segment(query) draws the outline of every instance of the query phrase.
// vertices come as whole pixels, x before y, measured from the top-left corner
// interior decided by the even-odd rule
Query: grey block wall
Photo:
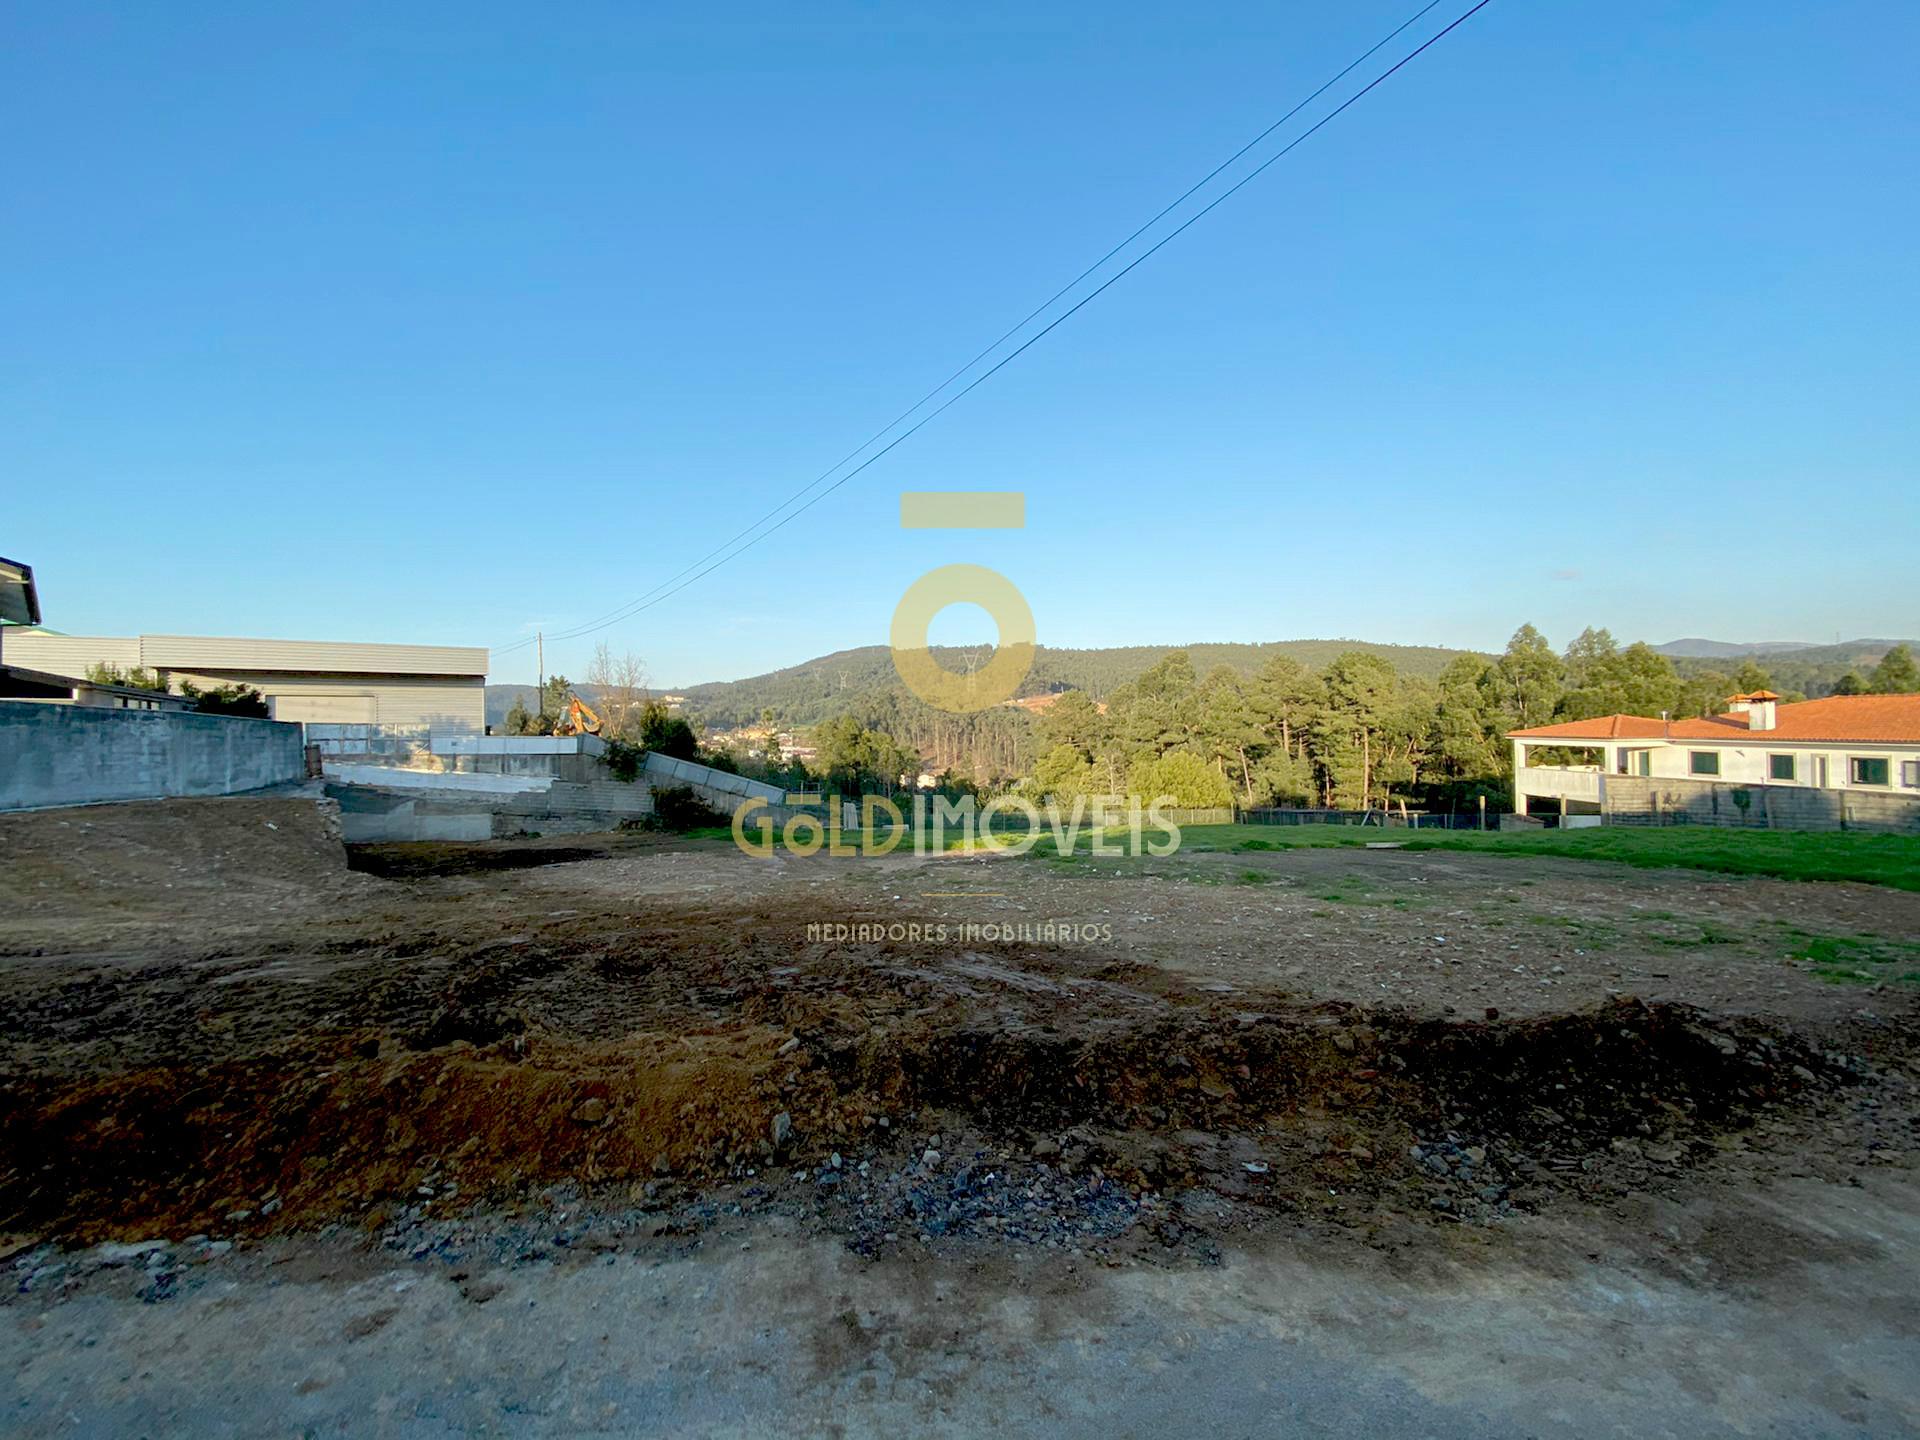
[[[305,779],[304,739],[298,724],[183,712],[141,711],[0,700],[0,811],[123,800],[226,795]]]
[[[1756,785],[1743,786],[1688,779],[1607,775],[1604,783],[1603,814],[1608,825],[1702,824],[1727,827],[1808,830],[1859,830],[1920,834],[1920,796],[1796,786]]]

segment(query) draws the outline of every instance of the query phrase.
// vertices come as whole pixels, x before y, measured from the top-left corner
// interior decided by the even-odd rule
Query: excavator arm
[[[566,736],[586,734],[598,734],[602,728],[602,720],[598,713],[576,695],[571,695],[565,711],[552,732],[557,736]]]

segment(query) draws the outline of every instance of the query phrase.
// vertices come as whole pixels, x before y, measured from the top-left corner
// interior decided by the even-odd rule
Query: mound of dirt
[[[1517,1023],[1445,1023],[1342,1007],[1267,1007],[1257,1013],[1194,1005],[1144,1023],[1067,1030],[1013,1019],[996,1026],[901,1025],[883,1030],[819,1006],[798,1029],[765,1021],[630,1034],[595,1044],[531,1030],[483,986],[468,985],[411,1033],[338,1033],[191,1068],[155,1065],[97,1078],[7,1077],[1,1085],[0,1227],[90,1239],[113,1234],[203,1231],[266,1205],[276,1227],[355,1217],[432,1179],[471,1200],[507,1198],[536,1183],[633,1184],[663,1177],[719,1179],[777,1160],[806,1164],[874,1138],[878,1122],[936,1109],[995,1143],[1026,1150],[1033,1135],[1074,1136],[1066,1162],[1148,1191],[1206,1182],[1284,1208],[1311,1207],[1329,1188],[1422,1206],[1443,1195],[1452,1213],[1536,1203],[1626,1141],[1678,1162],[1770,1104],[1850,1079],[1849,1065],[1787,1034],[1721,1028],[1687,1008],[1625,1001],[1593,1014]]]
[[[217,904],[238,912],[326,896],[351,883],[338,810],[330,801],[300,797],[227,797],[189,801],[141,801],[0,814],[0,873],[8,877],[8,917],[0,952],[31,952],[44,944],[73,949],[98,941],[119,922],[164,919],[217,898]]]
[[[122,904],[136,898],[158,900],[192,891],[231,893],[290,887],[308,889],[344,875],[347,863],[335,806],[321,799],[229,797],[141,802],[0,814],[0,872],[8,876],[9,900],[27,914],[43,901],[71,912],[76,903]]]

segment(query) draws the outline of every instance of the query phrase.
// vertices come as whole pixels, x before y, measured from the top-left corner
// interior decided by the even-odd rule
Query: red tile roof
[[[1509,737],[1522,738],[1609,739],[1659,739],[1666,735],[1668,728],[1664,721],[1625,714],[1614,714],[1585,720],[1564,722],[1510,731]]]
[[[1843,696],[1778,705],[1773,730],[1751,731],[1745,714],[1729,714],[1700,719],[1676,720],[1669,725],[1658,719],[1620,714],[1509,731],[1510,738],[1582,740],[1653,739],[1740,741],[1759,744],[1808,742],[1920,744],[1920,694]]]

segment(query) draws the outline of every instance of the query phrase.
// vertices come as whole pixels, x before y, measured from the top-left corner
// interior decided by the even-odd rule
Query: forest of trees
[[[1137,646],[1091,649],[1037,646],[1035,663],[1018,693],[1032,697],[1076,688],[1099,699],[1180,648],[1204,671],[1226,664],[1248,675],[1279,654],[1316,668],[1353,649],[1387,658],[1400,672],[1431,678],[1462,651],[1432,647],[1387,645],[1356,641],[1303,640],[1255,643],[1205,643],[1185,647]],[[891,651],[883,645],[829,654],[758,677],[693,686],[686,693],[687,709],[713,728],[723,730],[754,724],[764,708],[773,708],[789,726],[812,726],[870,704],[874,694],[898,685]],[[962,672],[983,662],[991,648],[934,647],[935,658],[946,668]]]
[[[1226,663],[1201,673],[1185,650],[1170,652],[1099,701],[1081,690],[1065,691],[1037,716],[1010,706],[962,717],[934,711],[894,690],[869,689],[813,734],[818,776],[839,793],[891,790],[920,770],[945,771],[949,787],[1018,792],[1037,800],[1096,794],[1172,795],[1184,807],[1297,805],[1360,809],[1399,803],[1430,809],[1471,808],[1482,794],[1494,808],[1510,801],[1510,749],[1503,737],[1511,729],[1620,712],[1680,718],[1718,713],[1732,692],[1780,687],[1768,670],[1749,658],[1729,672],[1706,666],[1681,667],[1642,642],[1621,647],[1606,630],[1587,629],[1558,653],[1532,625],[1524,625],[1498,657],[1458,653],[1433,677],[1400,672],[1378,653],[1350,649],[1315,669],[1286,654],[1271,655],[1251,676]],[[1920,671],[1907,647],[1899,646],[1845,688],[1881,692],[1920,691]]]
[[[1825,694],[1920,692],[1920,673],[1908,645],[1895,645],[1870,664],[1842,648],[1733,662],[1669,657],[1643,642],[1621,646],[1605,629],[1586,629],[1558,652],[1532,625],[1523,625],[1499,655],[1327,642],[1108,651],[1042,651],[1054,678],[1024,692],[1054,697],[1038,714],[1011,704],[964,716],[932,709],[899,687],[884,647],[826,657],[755,682],[701,689],[729,691],[718,715],[702,706],[690,722],[648,695],[637,658],[599,650],[580,693],[601,710],[607,734],[633,746],[736,769],[793,789],[891,793],[929,773],[949,792],[1019,793],[1036,800],[1099,794],[1171,795],[1184,807],[1291,805],[1362,809],[1394,804],[1441,810],[1510,803],[1510,729],[1619,712],[1680,718],[1717,713],[1731,693],[1768,687],[1790,701]],[[806,766],[699,741],[701,730],[803,731],[816,752]],[[517,697],[503,724],[507,733],[549,733],[566,705],[570,682],[557,676],[536,696],[537,710]],[[1062,689],[1058,676],[1081,671],[1089,685]]]

